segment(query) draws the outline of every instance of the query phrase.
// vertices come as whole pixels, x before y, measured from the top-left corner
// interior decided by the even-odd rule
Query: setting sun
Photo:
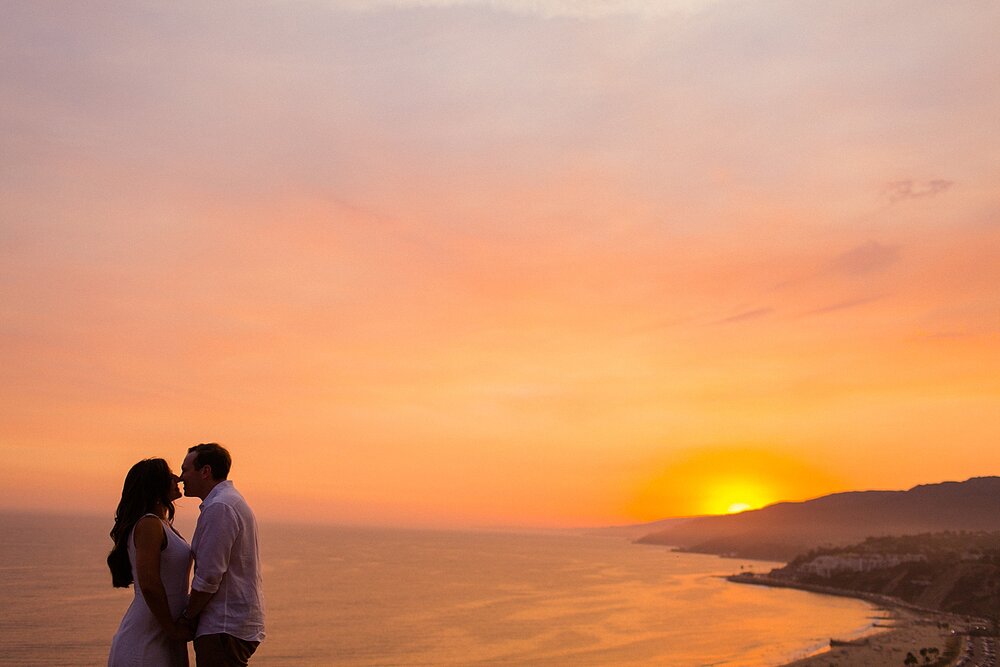
[[[837,488],[838,482],[829,472],[791,455],[770,451],[760,447],[714,447],[690,451],[660,467],[660,473],[640,483],[633,505],[627,511],[638,519],[650,520],[671,516],[683,516],[732,514],[752,509],[758,509],[780,501],[805,499]]]
[[[705,484],[703,494],[703,512],[709,514],[723,514],[740,512],[750,509],[757,509],[775,501],[774,492],[766,483],[758,479],[726,476],[711,481]]]

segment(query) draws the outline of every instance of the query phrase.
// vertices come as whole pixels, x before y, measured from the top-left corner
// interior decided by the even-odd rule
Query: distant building
[[[853,573],[892,568],[902,563],[926,561],[926,557],[921,554],[868,554],[846,553],[834,555],[822,555],[798,566],[798,571],[826,578],[838,573]]]

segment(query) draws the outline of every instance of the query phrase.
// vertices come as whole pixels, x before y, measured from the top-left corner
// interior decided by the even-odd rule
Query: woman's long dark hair
[[[161,458],[152,458],[140,461],[131,467],[124,481],[121,499],[116,510],[114,526],[110,532],[114,545],[107,559],[114,587],[127,587],[133,583],[133,574],[128,553],[128,541],[134,526],[142,516],[152,512],[158,502],[167,509],[169,522],[173,520],[175,510],[170,494],[173,483],[173,474],[167,462]]]

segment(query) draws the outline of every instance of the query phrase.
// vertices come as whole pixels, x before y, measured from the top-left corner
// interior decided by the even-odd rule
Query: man
[[[230,453],[215,442],[191,447],[182,464],[180,478],[184,485],[184,496],[201,498],[200,514],[192,541],[195,563],[191,594],[187,606],[177,622],[194,630],[194,645],[198,667],[244,667],[264,637],[263,619],[264,614],[256,519],[250,507],[228,479],[231,463]]]

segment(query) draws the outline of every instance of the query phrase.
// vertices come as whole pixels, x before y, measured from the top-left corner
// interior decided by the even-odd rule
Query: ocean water
[[[707,665],[774,666],[823,648],[830,637],[850,637],[869,631],[880,613],[861,601],[796,591],[732,584],[719,577],[746,568],[764,572],[775,564],[672,552],[662,547],[635,545],[621,539],[565,534],[472,533],[317,527],[261,524],[268,634],[253,662],[257,667],[303,665]],[[104,560],[110,545],[108,520],[0,513],[0,665],[103,665],[116,627],[132,596],[132,590],[112,589]]]

